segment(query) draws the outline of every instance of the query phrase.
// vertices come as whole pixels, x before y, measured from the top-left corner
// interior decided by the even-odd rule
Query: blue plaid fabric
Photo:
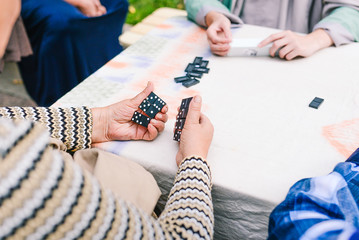
[[[306,179],[301,180],[292,186],[283,202],[274,209],[270,216],[268,239],[351,239],[349,240],[359,239],[359,210],[358,206],[359,202],[359,147],[348,159],[346,162],[340,163],[336,166],[333,172],[325,176]]]

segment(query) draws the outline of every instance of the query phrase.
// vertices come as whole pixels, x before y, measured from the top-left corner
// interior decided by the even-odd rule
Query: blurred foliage
[[[180,9],[184,9],[184,5],[183,0],[129,0],[129,4],[130,4],[128,13],[126,21],[126,23],[133,25],[141,21],[147,16],[157,9],[158,8],[164,7],[168,7]]]

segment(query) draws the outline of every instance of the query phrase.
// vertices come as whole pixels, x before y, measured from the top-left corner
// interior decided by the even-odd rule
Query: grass
[[[168,7],[180,9],[184,9],[184,5],[183,0],[129,0],[130,5],[129,8],[128,17],[127,15],[126,23],[133,25],[139,22],[158,8],[164,7]]]

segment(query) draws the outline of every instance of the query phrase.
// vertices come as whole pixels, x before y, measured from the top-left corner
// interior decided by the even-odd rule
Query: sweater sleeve
[[[322,19],[319,23],[315,25],[313,30],[319,29],[323,29],[329,34],[333,41],[336,47],[338,46],[356,41],[357,43],[359,40],[359,11],[353,8],[349,7],[338,7],[331,11],[329,15]]]
[[[181,165],[176,176],[174,185],[170,193],[166,206],[158,221],[130,203],[116,198],[110,191],[103,189],[95,178],[72,161],[67,159],[63,159],[61,154],[48,146],[49,140],[49,133],[39,124],[27,121],[12,121],[8,119],[0,119],[0,223],[0,239],[21,239],[25,238],[32,239],[176,239],[211,239],[213,235],[213,212],[211,196],[211,174],[207,163],[200,158],[193,157],[184,160]]]
[[[243,21],[237,16],[233,14],[232,14],[230,10],[232,1],[230,0],[224,0],[222,4],[219,0],[185,0],[186,10],[188,14],[188,19],[194,22],[203,27],[207,27],[205,20],[206,15],[211,11],[215,11],[223,14],[231,21],[232,25],[232,26],[237,27],[242,25]]]
[[[66,108],[55,108],[33,107],[2,107],[0,110],[0,117],[3,117],[13,119],[25,119],[37,122],[47,127],[47,128],[50,133],[51,137],[61,140],[66,146],[69,151],[77,151],[77,150],[91,147],[92,123],[92,114],[90,109],[86,107]]]

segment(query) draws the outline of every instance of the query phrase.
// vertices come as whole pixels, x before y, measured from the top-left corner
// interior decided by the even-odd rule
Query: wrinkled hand
[[[222,14],[217,12],[211,11],[206,16],[206,22],[208,26],[207,31],[207,36],[211,51],[215,54],[220,56],[224,56],[227,55],[227,54],[230,49],[230,43],[232,40],[232,36],[231,32],[230,27],[231,24],[229,19]]]
[[[168,119],[167,113],[168,109],[167,104],[162,108],[161,112],[157,113],[154,119],[151,120],[147,128],[130,121],[134,113],[143,100],[153,91],[153,84],[149,81],[147,87],[140,93],[132,99],[127,99],[103,108],[92,108],[93,122],[92,142],[95,143],[116,140],[152,140],[156,138],[160,132],[164,131],[165,123]]]
[[[65,0],[65,1],[79,9],[83,14],[89,17],[94,17],[101,16],[105,14],[106,14],[106,8],[101,4],[100,0]]]
[[[205,158],[207,158],[208,151],[213,137],[214,128],[210,121],[205,115],[201,113],[201,109],[202,101],[200,96],[195,96],[192,100],[190,104],[189,109],[183,129],[181,135],[181,139],[178,152],[176,156],[176,162],[178,166],[184,158],[194,156],[199,156]]]
[[[278,50],[279,57],[287,60],[291,60],[299,56],[304,57],[308,57],[312,55],[316,52],[324,48],[331,46],[333,42],[329,35],[322,29],[318,29],[313,32],[309,34],[305,35],[300,35],[289,30],[274,34],[263,40],[263,41],[257,46],[261,48],[270,43],[274,43],[270,49],[270,54],[273,58]]]

